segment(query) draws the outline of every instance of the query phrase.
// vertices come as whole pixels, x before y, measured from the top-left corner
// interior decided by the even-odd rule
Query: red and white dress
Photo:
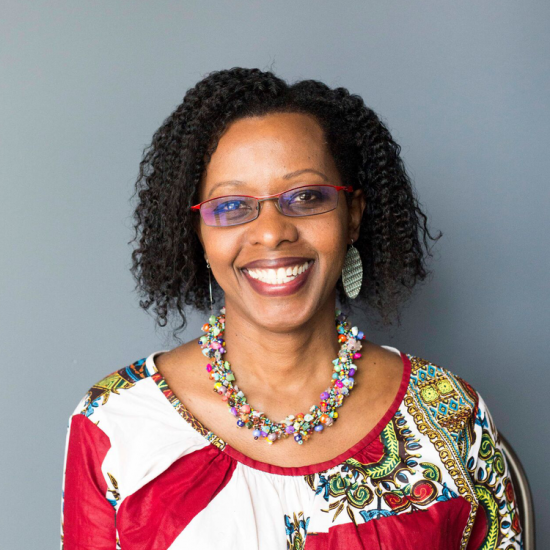
[[[399,392],[381,421],[355,445],[332,460],[303,467],[279,467],[247,458],[199,422],[172,392],[154,364],[155,356],[168,350],[158,351],[110,374],[88,390],[69,419],[64,461],[61,525],[61,547],[66,550],[188,550],[382,549],[447,550],[463,548],[522,549],[521,527],[506,459],[495,427],[484,401],[469,384],[441,367],[388,346],[382,346],[400,355],[405,366]]]

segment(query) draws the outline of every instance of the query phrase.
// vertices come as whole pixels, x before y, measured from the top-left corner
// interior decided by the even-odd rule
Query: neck
[[[283,407],[286,411],[290,407],[308,407],[319,402],[319,394],[329,387],[333,369],[332,361],[337,357],[340,347],[335,321],[335,299],[332,299],[305,324],[286,330],[274,330],[253,322],[230,303],[225,303],[225,341],[227,350],[223,359],[229,361],[236,378],[236,383],[243,391],[253,406],[266,412],[270,409],[274,412]]]

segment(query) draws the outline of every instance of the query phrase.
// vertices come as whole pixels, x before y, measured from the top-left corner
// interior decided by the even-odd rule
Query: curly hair
[[[390,324],[395,315],[399,321],[401,304],[409,298],[415,285],[427,277],[426,254],[431,255],[426,238],[434,240],[427,228],[427,217],[421,210],[400,155],[401,149],[374,111],[367,107],[362,98],[341,87],[333,89],[320,81],[303,80],[290,85],[270,71],[236,67],[231,69],[211,72],[186,93],[181,103],[154,134],[151,144],[144,149],[134,193],[139,199],[133,215],[135,235],[128,245],[139,238],[138,247],[133,250],[131,271],[142,298],[139,303],[146,312],[153,304],[158,326],[165,327],[170,312],[178,312],[182,322],[174,331],[174,336],[186,326],[185,305],[192,306],[201,311],[209,310],[208,273],[201,244],[194,229],[192,205],[198,202],[199,182],[223,132],[237,119],[280,112],[293,112],[313,115],[321,126],[343,182],[363,191],[366,197],[366,207],[362,220],[359,239],[354,243],[363,260],[363,282],[359,296],[354,302],[366,304],[380,315],[384,325]],[[351,306],[340,279],[337,285],[337,296],[342,307]],[[213,279],[214,295],[218,297],[220,289]],[[419,239],[419,233],[423,234],[423,247]]]

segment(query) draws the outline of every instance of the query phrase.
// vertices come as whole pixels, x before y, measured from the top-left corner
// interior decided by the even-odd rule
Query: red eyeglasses
[[[191,207],[193,211],[199,211],[204,223],[209,226],[224,227],[247,223],[256,219],[259,215],[261,202],[268,200],[275,200],[279,212],[286,216],[295,217],[311,216],[328,212],[335,209],[338,204],[339,191],[353,192],[353,186],[338,186],[326,184],[301,186],[276,194],[259,197],[244,195],[229,195],[209,199]]]

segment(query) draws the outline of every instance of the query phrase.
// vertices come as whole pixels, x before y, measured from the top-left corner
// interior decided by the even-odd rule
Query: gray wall
[[[164,118],[179,104],[186,90],[209,71],[236,66],[270,68],[286,79],[316,78],[357,92],[386,121],[398,142],[433,230],[444,232],[431,265],[435,273],[405,309],[402,326],[386,332],[367,330],[367,338],[428,359],[463,376],[483,394],[495,418],[522,458],[535,493],[540,546],[550,544],[549,508],[550,478],[543,468],[550,455],[548,390],[549,262],[550,207],[548,177],[550,144],[548,2],[499,0],[449,2],[397,0],[390,2],[307,0],[205,2],[193,1],[2,1],[0,8],[0,183],[0,344],[3,378],[0,385],[1,461],[0,546],[11,549],[52,548],[58,545],[62,459],[67,418],[91,384],[108,373],[165,346],[173,347],[168,331],[155,330],[152,318],[139,309],[130,274],[131,205],[129,201],[142,150]],[[193,316],[185,340],[200,334],[201,317]]]

